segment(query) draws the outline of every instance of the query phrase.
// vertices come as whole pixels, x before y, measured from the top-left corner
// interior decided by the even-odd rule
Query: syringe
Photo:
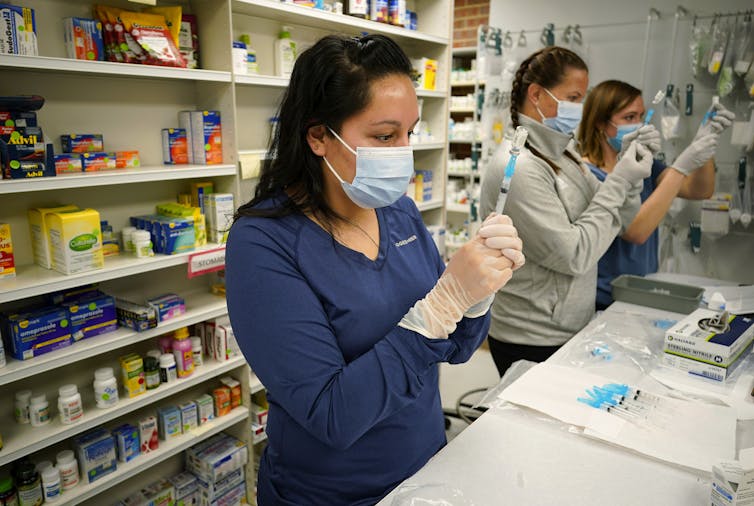
[[[712,96],[712,103],[710,107],[706,112],[704,116],[701,124],[704,125],[712,118],[716,115],[715,106],[719,104],[720,96]]]
[[[527,139],[528,135],[527,129],[522,126],[518,126],[515,131],[510,150],[510,157],[506,166],[503,180],[501,184],[500,191],[495,210],[497,214],[502,214],[504,209],[508,191],[510,190],[510,184],[514,171],[517,158]]]

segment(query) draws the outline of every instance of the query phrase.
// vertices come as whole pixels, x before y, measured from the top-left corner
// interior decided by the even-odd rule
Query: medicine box
[[[47,294],[45,297],[48,303],[53,304],[60,304],[69,301],[71,301],[86,297],[93,296],[101,293],[97,287],[97,284],[92,283],[90,284],[76,287]]]
[[[142,454],[157,450],[159,446],[158,427],[157,419],[153,416],[149,416],[139,420],[139,428],[140,450]]]
[[[128,462],[140,454],[140,448],[139,429],[137,426],[130,424],[124,424],[112,430],[112,433],[116,440],[118,460],[121,462]]]
[[[199,163],[194,161],[193,146],[193,137],[191,127],[191,117],[192,111],[181,111],[178,113],[179,127],[186,133],[187,151],[188,163],[190,164]]]
[[[75,153],[64,153],[60,154],[54,155],[55,170],[57,174],[72,173],[82,172],[83,168],[81,154]]]
[[[191,206],[170,202],[156,205],[156,210],[159,215],[178,218],[187,218],[193,219],[195,239],[195,248],[207,244],[207,236],[205,216],[202,213],[201,209],[197,206]]]
[[[0,135],[8,135],[17,129],[31,127],[38,127],[36,111],[0,111]]]
[[[265,425],[267,421],[267,417],[269,410],[265,408],[252,403],[251,406],[251,415],[252,423],[259,425]]]
[[[181,412],[174,406],[169,406],[158,409],[158,428],[160,440],[169,440],[182,435],[181,420]]]
[[[215,482],[208,480],[204,477],[196,476],[197,486],[198,504],[209,506],[221,498],[239,485],[245,483],[245,474],[243,468],[239,468],[230,472],[222,479]]]
[[[0,280],[11,278],[16,275],[10,224],[4,223],[0,223]]]
[[[189,158],[188,154],[189,150],[188,140],[185,128],[166,128],[162,130],[162,137],[163,159],[164,164],[176,165],[177,164],[189,164]]]
[[[180,412],[182,433],[186,433],[194,429],[198,426],[197,411],[197,406],[195,402],[191,401],[178,405],[178,407]]]
[[[166,479],[162,479],[140,490],[146,501],[149,506],[174,506],[174,488],[172,483]]]
[[[191,203],[193,207],[198,207],[203,215],[206,215],[204,196],[208,194],[214,193],[214,183],[210,181],[206,181],[202,182],[191,182]]]
[[[248,449],[245,443],[225,434],[220,434],[190,448],[186,452],[186,467],[202,481],[216,483],[235,471],[244,467],[248,461]]]
[[[215,417],[219,417],[227,415],[231,410],[230,404],[231,400],[231,395],[230,388],[224,386],[213,389],[212,394],[214,406],[214,411]]]
[[[736,315],[725,313],[721,324],[716,324],[721,312],[705,309],[698,309],[678,322],[665,333],[663,363],[694,375],[698,375],[720,381],[725,379],[739,360],[751,347],[754,340],[754,314]]]
[[[146,305],[140,305],[120,298],[116,298],[116,312],[119,325],[141,332],[156,327],[158,323],[157,312],[154,307]]]
[[[170,255],[182,253],[191,251],[195,249],[196,239],[196,232],[193,218],[160,217],[151,221],[151,232],[155,246],[155,252]]]
[[[30,231],[33,255],[36,264],[48,269],[52,269],[52,258],[47,226],[46,221],[46,216],[51,213],[69,211],[79,209],[74,205],[65,205],[63,206],[48,208],[33,208],[28,211],[28,219],[30,227]]]
[[[174,487],[174,498],[176,505],[180,505],[182,500],[185,506],[193,504],[192,502],[189,502],[188,497],[195,493],[198,488],[198,482],[196,477],[192,474],[188,472],[183,472],[168,479]]]
[[[245,482],[242,482],[227,492],[216,500],[212,502],[210,506],[238,506],[246,503],[246,489]]]
[[[53,269],[67,275],[104,268],[104,258],[102,250],[100,216],[96,210],[91,209],[50,212],[45,217]]]
[[[126,397],[133,398],[146,392],[145,376],[143,366],[143,359],[135,352],[119,358],[119,360],[122,371],[122,376],[123,386]]]
[[[413,65],[416,71],[419,75],[417,86],[419,89],[430,90],[436,90],[436,81],[438,68],[438,64],[437,60],[426,58],[422,58],[413,61]]]
[[[233,355],[233,351],[235,339],[233,330],[230,324],[230,320],[226,317],[216,319],[214,327],[213,340],[213,348],[215,361],[228,361]]]
[[[241,389],[241,383],[234,378],[227,376],[220,379],[222,385],[228,387],[230,390],[231,410],[241,405],[242,403],[241,396],[242,398]]]
[[[204,394],[195,400],[197,408],[197,420],[200,425],[204,424],[214,419],[214,402],[212,397],[208,394]]]
[[[226,243],[228,233],[232,224],[235,211],[234,200],[233,194],[227,193],[212,193],[203,195],[204,201],[204,208],[209,236],[209,241],[217,243]]]
[[[37,56],[38,52],[36,32],[35,15],[34,10],[26,7],[6,4],[0,4],[0,44],[0,53],[24,55],[27,56]]]
[[[140,158],[139,151],[135,150],[128,151],[115,151],[116,159],[116,168],[135,168],[140,167]]]
[[[158,321],[162,322],[176,317],[185,313],[185,303],[183,298],[175,294],[165,294],[160,296],[147,299],[146,303],[155,309],[158,317]]]
[[[82,170],[85,172],[92,172],[115,169],[116,167],[117,156],[115,152],[86,152],[81,154],[82,164]]]
[[[65,134],[61,136],[61,145],[63,153],[76,153],[99,152],[104,151],[104,145],[103,136],[100,134]]]
[[[101,23],[97,20],[75,17],[63,18],[64,30],[64,41],[68,58],[73,59],[100,61],[105,60],[105,54]]]
[[[41,129],[37,127],[16,128],[8,135],[0,136],[0,160],[2,161],[3,177],[7,179],[23,179],[39,177],[50,177],[56,175],[54,163],[54,151],[52,145],[45,143]]]
[[[193,163],[211,165],[223,163],[222,142],[222,128],[220,115],[220,111],[191,111],[191,137],[193,156]]]
[[[113,436],[105,428],[100,428],[92,431],[74,440],[74,445],[78,458],[78,462],[81,473],[88,483],[92,483],[101,478],[115,471],[117,466],[115,442]]]
[[[68,313],[65,309],[56,307],[46,307],[15,314],[11,314],[3,318],[4,322],[4,334],[6,334],[14,357],[19,360],[26,360],[68,346],[72,343],[71,329],[69,324]]]
[[[77,341],[112,331],[117,330],[117,318],[114,298],[101,292],[64,302],[62,306],[68,310],[73,341]]]

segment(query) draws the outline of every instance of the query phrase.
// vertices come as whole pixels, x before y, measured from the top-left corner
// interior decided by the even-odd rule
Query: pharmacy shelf
[[[470,204],[450,203],[446,203],[446,210],[449,212],[460,213],[464,213],[466,214],[470,213]]]
[[[234,78],[236,85],[264,86],[284,88],[288,86],[290,80],[286,77],[283,77],[267,75],[251,75],[235,74]]]
[[[157,336],[173,330],[227,314],[227,307],[225,298],[206,292],[199,292],[184,295],[186,306],[186,313],[161,323],[156,327],[140,333],[128,328],[120,327],[114,331],[77,342],[67,347],[27,360],[19,360],[8,358],[6,366],[0,369],[0,385],[8,384],[21,379],[34,376],[41,373],[139,342],[151,339]]]
[[[128,78],[171,79],[212,82],[231,82],[231,72],[196,69],[190,69],[99,61],[92,61],[40,56],[27,56],[3,54],[0,57],[0,68],[10,68],[18,70],[27,70],[48,72],[116,76]]]
[[[284,25],[289,24],[302,25],[334,32],[340,31],[357,34],[361,32],[384,34],[396,39],[399,43],[407,41],[421,41],[444,45],[449,44],[449,39],[383,23],[361,19],[351,16],[329,12],[322,10],[293,4],[270,0],[232,0],[232,13],[269,19],[277,21]]]
[[[250,389],[250,395],[260,391],[264,390],[265,388],[258,376],[250,370],[249,373],[250,377],[249,381]]]
[[[472,87],[476,85],[477,84],[480,86],[484,86],[486,82],[482,81],[478,83],[472,80],[470,81],[451,81],[451,87],[454,88],[463,88]]]
[[[450,108],[450,113],[453,114],[469,114],[474,113],[474,109],[473,107],[471,108]]]
[[[61,498],[60,504],[78,504],[99,494],[139,473],[143,472],[198,443],[248,418],[249,414],[249,408],[243,406],[239,406],[223,417],[216,418],[192,430],[188,434],[184,434],[167,441],[161,440],[157,450],[138,456],[126,463],[118,462],[116,471],[101,478],[90,484],[84,483],[83,478],[79,485],[64,494]]]
[[[430,150],[445,149],[446,144],[442,142],[427,142],[423,143],[419,143],[410,145],[414,151]]]
[[[477,50],[477,46],[471,46],[469,47],[456,47],[452,48],[452,52],[453,56],[472,56],[476,55]]]
[[[113,408],[101,409],[92,404],[84,406],[85,411],[81,421],[70,425],[63,425],[57,415],[48,425],[36,427],[26,424],[22,425],[9,421],[3,425],[4,446],[0,458],[0,466],[2,466],[63,440],[70,438],[134,411],[139,410],[152,403],[167,398],[246,364],[244,356],[239,356],[223,362],[207,361],[190,376],[164,385],[133,398],[122,398]]]
[[[422,98],[447,98],[449,92],[445,91],[431,90],[417,89],[416,92],[417,97]]]
[[[448,142],[451,144],[481,144],[481,141],[475,141],[460,139],[450,139]]]
[[[443,203],[441,199],[429,200],[431,201],[420,202],[416,203],[417,208],[421,211],[426,211],[441,208]]]
[[[52,177],[46,177],[27,179],[4,180],[0,181],[0,194],[4,194],[50,190],[91,187],[172,180],[178,180],[236,175],[236,166],[231,163],[221,165],[178,165],[148,166],[131,169],[115,169],[106,171],[73,173],[62,174]]]
[[[209,244],[193,251],[174,255],[157,255],[145,258],[138,258],[129,254],[123,254],[105,258],[104,268],[70,275],[64,275],[50,269],[46,269],[37,265],[25,265],[16,267],[17,277],[1,281],[0,303],[8,302],[87,284],[125,277],[146,272],[158,270],[187,263],[190,256],[196,253],[220,248],[224,249],[226,245],[214,244]]]
[[[480,178],[480,174],[476,172],[473,173],[468,171],[448,171],[447,175],[451,177],[460,177],[469,178],[473,176],[476,179]]]

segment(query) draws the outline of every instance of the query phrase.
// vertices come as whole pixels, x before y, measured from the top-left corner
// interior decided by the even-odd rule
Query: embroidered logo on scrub
[[[401,247],[409,244],[417,240],[417,236],[416,235],[412,235],[406,239],[396,242],[395,245],[397,247]]]

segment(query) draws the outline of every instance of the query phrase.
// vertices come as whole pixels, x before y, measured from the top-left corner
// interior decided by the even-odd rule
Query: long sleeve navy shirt
[[[340,244],[314,222],[299,213],[280,218],[242,217],[231,228],[226,251],[226,276],[228,308],[234,332],[245,357],[266,388],[270,406],[267,425],[268,445],[262,457],[258,480],[259,505],[372,505],[421,467],[446,443],[438,383],[438,362],[466,362],[485,337],[489,326],[489,314],[475,319],[464,318],[449,339],[431,339],[397,326],[404,314],[433,288],[445,267],[414,203],[404,196],[390,207],[377,209],[380,234],[378,257],[374,261]],[[259,206],[276,206],[288,197],[283,193]]]

